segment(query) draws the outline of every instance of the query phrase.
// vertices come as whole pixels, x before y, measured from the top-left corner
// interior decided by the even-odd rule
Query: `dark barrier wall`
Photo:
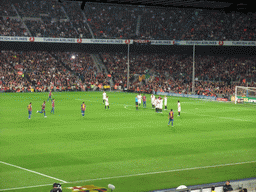
[[[128,52],[128,45],[114,45],[82,44],[77,44],[55,43],[30,43],[4,42],[0,42],[1,50],[8,50],[39,51],[62,51],[87,52],[91,53],[108,52]],[[256,55],[256,46],[196,46],[196,54],[205,55],[211,55],[242,56],[251,56]],[[193,55],[193,46],[183,46],[173,45],[169,46],[149,45],[130,45],[130,52],[145,53],[155,53],[178,54],[184,54]]]

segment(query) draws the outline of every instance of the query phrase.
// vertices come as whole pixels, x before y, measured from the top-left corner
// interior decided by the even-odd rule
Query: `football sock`
[[[109,110],[109,105],[108,108]]]
[[[106,110],[106,105],[105,108]]]

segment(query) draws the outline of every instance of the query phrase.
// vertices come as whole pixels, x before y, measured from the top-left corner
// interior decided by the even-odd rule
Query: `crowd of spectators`
[[[19,85],[20,86],[28,88],[35,87],[40,90],[46,89],[46,87],[50,87],[54,86],[59,88],[60,87],[82,86],[81,81],[78,76],[74,74],[63,65],[55,59],[52,55],[47,52],[23,51],[1,51],[1,67],[0,71],[1,75],[1,82],[2,88],[9,89],[13,86],[20,89]],[[23,72],[19,75],[18,72]]]
[[[197,17],[193,17],[192,25],[189,29],[181,39],[190,40],[219,40],[223,41],[228,40],[233,40],[237,41],[242,40],[256,40],[255,32],[256,34],[255,28],[256,24],[255,23],[256,16],[251,14],[247,15],[242,13],[228,13],[228,14],[220,12],[214,11],[208,11],[206,12],[202,11],[197,13]]]
[[[141,20],[140,25],[139,34],[138,38],[147,39],[179,39],[181,35],[185,29],[186,25],[185,24],[193,17],[194,11],[189,9],[169,9],[161,8],[163,9],[155,8],[143,8],[141,13]]]
[[[21,17],[40,17],[40,14],[48,14],[53,18],[62,19],[66,19],[66,15],[65,14],[61,8],[61,4],[57,1],[53,0],[46,0],[48,1],[42,0],[38,1],[34,0],[25,0],[23,1],[18,2],[14,1],[13,3],[16,9]]]
[[[5,18],[0,17],[0,35],[3,36],[29,36],[29,34],[27,30],[24,27],[22,22],[18,20],[14,19],[10,19],[9,17]]]
[[[59,58],[62,63],[72,72],[78,77],[79,77],[80,83],[80,84],[83,83],[87,85],[93,85],[106,84],[106,77],[102,72],[98,71],[97,70],[91,57],[90,54],[81,52],[59,52],[57,53],[52,53],[52,55],[54,55],[58,58]]]
[[[185,55],[148,54],[142,54],[130,53],[130,73],[131,89],[136,92],[138,86],[141,90],[149,92],[156,91],[169,91],[177,93],[192,93],[192,69],[193,71],[192,57]],[[213,96],[222,95],[232,95],[235,90],[235,85],[247,86],[247,82],[256,82],[256,68],[255,64],[256,60],[256,56],[250,57],[246,57],[208,56],[197,55],[195,62],[195,79],[196,77],[195,90],[196,94],[201,95]],[[102,53],[101,56],[103,61],[112,75],[115,84],[123,86],[126,86],[127,62],[127,58],[126,54],[120,53]],[[140,75],[142,80],[135,78],[137,74]]]
[[[255,41],[256,39],[256,14],[254,13],[248,14],[248,15],[241,13],[234,13],[226,15],[231,19],[231,27],[227,30],[228,39],[233,40],[246,40]]]
[[[25,51],[1,51],[1,76],[1,85],[8,87],[17,86],[15,87],[30,86],[63,86],[68,87],[72,86],[85,87],[109,85],[109,79],[105,73],[95,66],[90,54],[81,52],[54,52],[50,53],[46,52]],[[134,53],[130,53],[130,91],[142,91],[150,93],[159,91],[188,94],[192,92],[192,57],[185,55],[177,55]],[[248,57],[208,56],[197,55],[195,62],[195,93],[199,95],[216,96],[227,97],[234,94],[235,86],[247,86],[247,81],[249,86],[255,87],[256,77],[256,68],[255,64],[256,60],[255,56]],[[127,87],[127,55],[123,53],[101,53],[100,56],[112,77],[115,86],[121,86],[122,89]],[[24,76],[18,74],[18,72],[22,72]]]
[[[136,29],[138,14],[137,12],[139,8],[130,7],[105,5],[97,4],[87,4],[86,7],[86,13],[85,11],[86,16],[94,34],[95,38],[118,38],[125,39],[134,37],[136,34]]]
[[[65,9],[68,16],[70,20],[70,21],[75,29],[77,34],[73,34],[76,36],[82,38],[92,38],[92,35],[91,35],[85,20],[85,16],[81,9],[79,9],[80,4],[77,2],[63,2],[63,6]]]
[[[6,87],[5,91],[6,90],[12,90],[15,88],[13,87],[18,87],[20,90],[22,87],[26,87],[29,85],[29,81],[24,77],[23,76],[18,74],[19,70],[21,72],[25,71],[24,70],[23,66],[19,64],[19,58],[17,58],[16,52],[12,51],[1,51],[0,58],[0,86],[2,87]]]
[[[16,12],[15,11],[11,5],[9,0],[1,0],[0,9],[0,16],[16,16]]]
[[[228,39],[229,41],[228,33],[229,35],[230,31],[228,31],[228,26],[230,25],[230,21],[225,18],[225,14],[220,12],[214,11],[210,11],[206,12],[200,11],[201,12],[196,12],[196,14],[192,17],[191,24],[187,31],[183,36],[182,39],[187,40],[219,40],[223,41]]]
[[[92,38],[90,27],[95,38],[147,39],[192,40],[215,40],[219,41],[232,40],[256,40],[256,14],[252,13],[245,14],[238,12],[227,13],[218,11],[185,9],[177,8],[178,9],[147,7],[122,6],[106,4],[86,3],[84,12],[80,8],[81,5],[77,2],[65,2],[61,3],[56,0],[52,0],[48,1],[42,0],[37,1],[33,0],[25,0],[21,2],[3,0],[0,9],[2,13],[1,16],[17,16],[16,9],[19,15],[24,18],[28,27],[33,35],[42,36],[55,37]],[[17,32],[22,31],[23,23],[12,19],[9,24],[4,23],[3,19],[1,19],[1,35],[8,35],[27,36],[27,34]],[[30,19],[32,17],[35,19]]]

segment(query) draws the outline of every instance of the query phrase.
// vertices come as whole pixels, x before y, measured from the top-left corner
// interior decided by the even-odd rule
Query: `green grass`
[[[65,192],[72,191],[64,187],[88,185],[92,184],[101,187],[106,187],[110,183],[116,186],[115,192],[135,192],[176,187],[182,184],[191,185],[254,177],[256,172],[256,106],[228,103],[205,101],[186,98],[168,97],[168,109],[174,108],[174,127],[167,127],[169,110],[162,113],[156,113],[151,109],[150,100],[150,95],[147,95],[147,108],[140,107],[139,111],[135,111],[135,94],[129,93],[107,92],[110,103],[110,110],[105,110],[102,100],[102,92],[67,92],[63,93],[52,93],[56,101],[55,114],[50,114],[51,102],[46,103],[46,119],[36,111],[41,109],[41,105],[48,97],[48,93],[4,93],[0,95],[0,161],[18,166],[69,182],[64,184],[57,180],[4,164],[0,162],[0,189],[18,188],[49,184],[48,186],[10,190],[19,192],[32,191],[42,192],[50,191],[52,182],[60,182]],[[81,116],[80,107],[83,101],[87,106],[85,117]],[[27,105],[32,102],[32,118],[28,121]],[[182,109],[181,116],[177,118],[177,100],[180,100]]]

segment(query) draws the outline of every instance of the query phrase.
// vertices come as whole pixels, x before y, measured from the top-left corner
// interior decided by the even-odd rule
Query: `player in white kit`
[[[181,108],[180,102],[178,100],[178,116],[180,116]]]
[[[160,113],[162,113],[163,101],[163,100],[160,96],[159,101],[159,109]]]
[[[138,99],[138,104],[140,107],[141,103],[142,97],[140,93],[137,97]]]
[[[103,95],[103,103],[104,105],[106,98],[106,94],[104,90]]]
[[[168,97],[164,96],[164,101],[165,109],[163,110],[167,110],[167,98]]]
[[[109,110],[109,104],[108,95],[105,100],[105,109],[108,107]]]
[[[155,109],[157,110],[155,110],[158,114],[159,110],[159,97],[157,98],[155,98]]]
[[[155,103],[155,97],[152,93],[151,98],[152,109],[154,109]]]

